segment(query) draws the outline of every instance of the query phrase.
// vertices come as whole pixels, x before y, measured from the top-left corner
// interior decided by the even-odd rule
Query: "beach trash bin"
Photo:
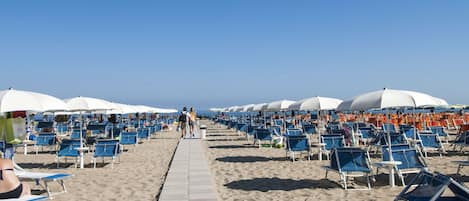
[[[207,138],[206,137],[207,126],[205,125],[201,125],[200,128],[200,132],[202,140],[203,139]]]

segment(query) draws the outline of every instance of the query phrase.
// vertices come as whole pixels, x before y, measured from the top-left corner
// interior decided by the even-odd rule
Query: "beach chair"
[[[322,135],[321,138],[321,143],[323,143],[325,145],[321,147],[319,154],[321,154],[325,153],[327,157],[328,160],[330,157],[331,150],[335,148],[341,148],[345,146],[344,136],[342,135]]]
[[[267,129],[255,129],[254,136],[254,145],[255,145],[257,141],[259,148],[261,147],[261,142],[264,141],[269,141],[270,145],[270,147],[272,147],[273,139],[271,131],[270,131]]]
[[[289,128],[288,130],[287,128],[286,135],[289,136],[299,136],[303,135],[303,131],[301,129]]]
[[[362,127],[358,129],[358,135],[365,144],[369,144],[376,136],[373,129],[369,127]]]
[[[119,142],[121,146],[122,151],[124,150],[124,146],[129,145],[133,145],[134,147],[134,151],[136,150],[136,146],[138,142],[137,132],[121,132],[120,135]]]
[[[399,161],[402,163],[396,166],[395,168],[398,175],[401,180],[402,185],[405,185],[405,180],[404,176],[408,174],[421,172],[419,171],[424,170],[428,167],[421,153],[417,149],[413,148],[407,148],[408,145],[394,145],[391,147],[392,153],[392,157],[393,161]],[[389,150],[387,146],[382,146],[382,161],[391,161]]]
[[[272,133],[276,135],[281,136],[282,134],[281,130],[282,130],[281,126],[277,126],[273,125],[275,126],[270,126],[269,129]]]
[[[418,137],[419,141],[418,143],[420,146],[426,158],[428,156],[427,153],[430,150],[436,150],[439,152],[440,156],[441,157],[442,157],[442,153],[445,153],[445,149],[440,140],[438,134],[426,133],[418,133]]]
[[[248,125],[245,123],[238,123],[236,127],[237,127],[237,132],[240,137],[244,131],[245,134],[247,131]]]
[[[47,193],[47,197],[51,198],[56,195],[62,194],[67,192],[65,185],[64,180],[71,178],[73,175],[69,174],[59,173],[51,173],[35,172],[27,171],[22,168],[16,164],[14,164],[14,171],[16,175],[19,179],[21,181],[31,181],[35,182],[36,185],[41,187]],[[60,190],[58,191],[52,191],[51,186],[52,183],[58,184],[60,186]]]
[[[316,126],[312,124],[304,124],[303,127],[303,132],[306,134],[312,134],[310,135],[317,133]]]
[[[385,132],[390,132],[394,133],[397,132],[394,124],[386,123],[382,125],[382,130]]]
[[[48,200],[48,198],[44,196],[38,195],[29,195],[27,196],[23,196],[20,198],[3,199],[1,200],[4,201],[41,201]]]
[[[444,127],[440,126],[432,126],[431,128],[430,126],[430,131],[431,129],[432,133],[437,134],[440,138],[444,138],[445,139],[445,143],[448,144],[449,136],[447,132],[445,132]]]
[[[38,153],[39,148],[40,146],[42,150],[42,152],[44,147],[48,147],[49,149],[53,148],[55,152],[56,140],[56,134],[54,133],[41,133],[36,137],[36,141],[34,146],[36,151],[36,156]]]
[[[149,129],[147,128],[139,128],[137,131],[137,135],[138,139],[145,139],[149,140],[150,138]]]
[[[456,200],[469,201],[469,189],[448,176],[437,173],[433,174],[423,169],[402,191],[395,199],[397,201],[403,200],[408,201],[426,201],[449,200]],[[447,188],[452,192],[444,192]]]
[[[119,141],[117,140],[98,140],[95,145],[95,150],[93,156],[93,167],[96,168],[96,162],[97,158],[102,158],[104,164],[104,159],[106,158],[110,158],[112,159],[111,163],[111,167],[112,169],[116,158],[120,161],[120,154]]]
[[[79,156],[80,158],[80,152],[76,149],[79,148],[80,148],[80,140],[71,140],[63,139],[59,146],[59,150],[57,152],[56,158],[57,168],[59,168],[60,160],[61,158],[65,158],[65,162],[67,162],[67,158],[70,157],[74,158],[75,160],[75,168],[77,167]]]
[[[306,152],[308,157],[308,160],[310,160],[310,146],[307,135],[288,135],[286,138],[286,156],[288,159],[289,155],[293,162],[295,159],[295,152],[299,152],[300,154]]]
[[[459,147],[459,151],[462,152],[462,151],[465,147],[469,146],[469,131],[466,131],[466,132],[459,134],[456,138],[453,144],[453,150],[454,150]]]
[[[452,161],[457,164],[458,164],[457,173],[455,174],[460,174],[461,169],[466,166],[469,166],[469,156],[468,154],[468,159],[464,161],[465,160],[461,161]]]
[[[329,166],[325,166],[326,173],[325,178],[327,179],[328,172],[331,171],[338,172],[343,183],[344,189],[348,190],[348,177],[366,177],[367,182],[367,186],[366,190],[371,189],[370,179],[370,175],[372,172],[371,166],[370,159],[368,152],[360,148],[352,147],[343,147],[341,148],[336,148],[332,149],[330,164]]]
[[[282,127],[283,125],[283,120],[276,119],[275,121],[274,119],[274,124],[275,126],[279,126]]]

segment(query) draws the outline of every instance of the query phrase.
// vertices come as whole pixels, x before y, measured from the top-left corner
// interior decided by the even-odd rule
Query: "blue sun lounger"
[[[121,132],[120,135],[119,142],[122,146],[122,151],[124,150],[124,146],[129,145],[133,145],[134,147],[134,151],[135,151],[137,143],[138,143],[137,136],[137,132]]]
[[[370,178],[372,171],[370,163],[370,158],[368,152],[360,148],[352,147],[345,147],[341,148],[335,148],[332,150],[330,164],[329,166],[325,166],[326,173],[325,177],[327,180],[328,171],[334,171],[338,173],[343,184],[344,189],[348,190],[348,185],[347,178],[352,177],[366,177],[367,182],[367,186],[366,190],[371,189]]]
[[[261,147],[261,142],[264,141],[269,141],[270,145],[270,147],[272,147],[273,139],[271,131],[267,129],[255,129],[254,136],[254,145],[255,145],[257,141],[259,148]]]
[[[289,155],[293,162],[295,159],[295,152],[299,152],[300,154],[306,152],[308,157],[308,160],[310,160],[310,144],[306,135],[290,135],[286,137],[286,156],[288,159]]]
[[[96,142],[95,147],[93,158],[93,162],[94,166],[92,167],[96,168],[96,159],[98,158],[102,158],[104,164],[104,158],[110,158],[112,159],[111,164],[111,168],[113,168],[114,162],[117,157],[119,161],[120,159],[120,153],[119,141],[117,140],[100,140]]]
[[[65,185],[64,180],[72,177],[72,175],[71,174],[59,173],[53,173],[33,172],[27,171],[22,168],[16,164],[14,164],[14,171],[16,175],[20,180],[21,181],[32,181],[36,183],[36,185],[40,186],[46,191],[47,195],[47,197],[51,197],[57,195],[62,194],[67,192]],[[50,182],[55,182],[60,186],[61,190],[56,192],[53,192],[50,187]]]
[[[425,170],[422,170],[402,191],[395,199],[397,201],[405,200],[406,201],[427,201],[448,200],[469,201],[469,189],[448,176],[437,173],[433,174]],[[451,192],[445,192],[448,188]]]
[[[417,173],[423,170],[427,169],[427,165],[421,154],[417,149],[413,148],[407,148],[408,145],[398,145],[391,147],[392,153],[392,161],[401,161],[401,164],[396,166],[396,171],[401,180],[402,184],[405,186],[404,175],[412,173]],[[388,146],[382,146],[382,161],[390,161],[391,159],[389,152]]]
[[[20,198],[4,199],[1,200],[3,201],[41,201],[48,200],[48,198],[44,196],[38,195],[30,195],[28,196],[24,196]]]
[[[67,162],[67,158],[70,157],[74,158],[75,160],[75,169],[77,166],[78,160],[80,156],[80,152],[76,149],[79,148],[80,148],[80,140],[69,140],[65,139],[60,143],[58,152],[57,153],[57,168],[59,168],[60,160],[61,158],[65,158],[65,162]]]

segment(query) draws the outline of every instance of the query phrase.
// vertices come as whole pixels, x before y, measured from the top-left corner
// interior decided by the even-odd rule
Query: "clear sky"
[[[446,99],[450,103],[469,103],[469,1],[464,0],[436,1],[429,0],[357,1],[325,1],[225,0],[150,1],[138,0],[88,0],[65,1],[29,0],[0,1],[0,89],[9,87],[46,93],[62,98],[68,98],[81,95],[101,98],[124,103],[168,107],[195,106],[199,108],[218,107],[266,102],[282,99],[299,99],[318,95],[346,99],[361,93],[380,89],[384,87],[420,91]]]

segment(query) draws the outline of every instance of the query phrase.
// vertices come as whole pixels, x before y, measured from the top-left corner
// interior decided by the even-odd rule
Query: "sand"
[[[54,196],[54,200],[80,200],[84,201],[89,200],[155,200],[155,196],[159,193],[161,187],[179,138],[175,131],[161,132],[148,141],[138,144],[135,153],[132,147],[121,155],[120,163],[114,164],[114,168],[111,169],[110,159],[107,159],[104,167],[99,159],[98,167],[94,170],[91,161],[92,153],[86,154],[85,161],[85,169],[76,169],[72,163],[67,164],[63,164],[64,160],[61,160],[61,168],[57,169],[55,161],[55,154],[45,153],[36,154],[30,151],[26,156],[22,154],[23,149],[19,147],[15,156],[15,161],[23,168],[31,171],[48,172],[56,172],[73,174],[72,178],[66,180],[67,193]],[[37,194],[42,192],[36,191],[41,188],[36,186],[33,182],[28,182],[33,189],[37,189],[32,193]],[[53,188],[58,189],[56,184]]]
[[[259,148],[252,146],[252,141],[247,142],[244,138],[240,138],[236,132],[224,129],[214,128],[212,123],[204,122],[210,126],[208,130],[208,137],[205,143],[212,174],[215,178],[217,191],[221,200],[234,201],[249,200],[286,200],[290,201],[303,200],[381,200],[393,200],[404,187],[400,186],[392,188],[388,185],[388,177],[387,170],[380,170],[379,174],[375,176],[377,181],[373,183],[372,190],[344,190],[339,184],[339,175],[331,171],[325,180],[325,170],[321,167],[330,163],[326,160],[318,161],[316,155],[310,162],[305,158],[299,161],[285,160],[285,149],[271,148]],[[462,182],[469,186],[469,176],[463,176],[455,175],[457,166],[449,161],[467,160],[467,155],[460,153],[449,151],[448,155],[441,158],[436,154],[427,157],[430,171],[438,171],[452,176]],[[365,183],[357,181],[356,187],[361,188],[365,187]],[[461,171],[469,175],[469,167]],[[379,155],[371,160],[379,162]]]

